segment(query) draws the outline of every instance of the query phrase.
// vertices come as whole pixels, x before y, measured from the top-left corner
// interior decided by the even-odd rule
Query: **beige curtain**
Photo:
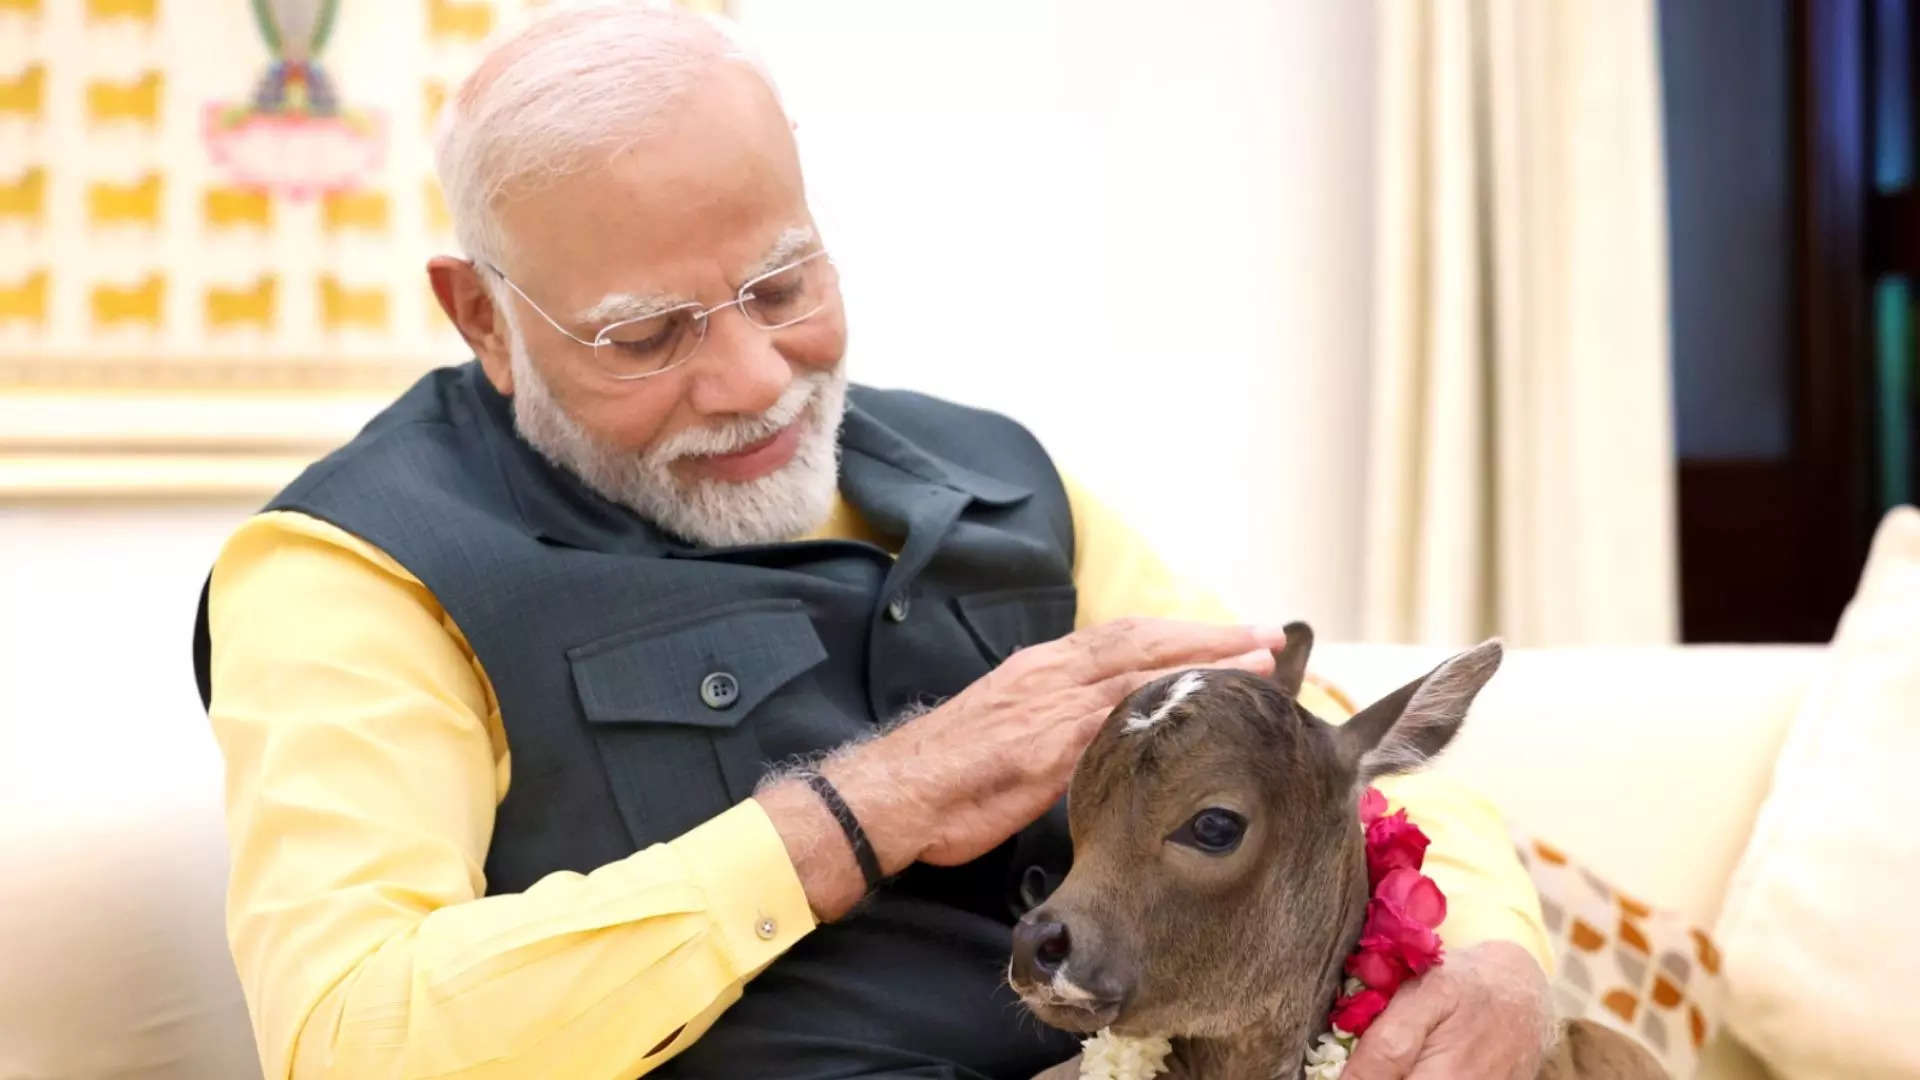
[[[1664,191],[1655,0],[1380,0],[1380,145],[1364,626],[1370,639],[1457,643],[1499,633],[1515,644],[1669,641],[1677,632]]]

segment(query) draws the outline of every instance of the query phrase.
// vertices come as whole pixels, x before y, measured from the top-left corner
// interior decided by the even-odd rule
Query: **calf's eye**
[[[1207,808],[1198,813],[1167,838],[1172,842],[1187,846],[1211,855],[1225,855],[1236,849],[1245,833],[1246,821],[1240,814],[1221,808]]]

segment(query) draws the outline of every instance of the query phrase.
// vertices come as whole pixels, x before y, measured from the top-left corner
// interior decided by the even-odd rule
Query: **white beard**
[[[837,488],[839,429],[845,408],[845,368],[798,375],[766,413],[679,432],[644,454],[608,446],[588,432],[560,406],[533,364],[518,326],[509,318],[513,416],[518,433],[550,462],[575,474],[594,491],[683,539],[711,547],[790,541],[820,526],[830,513]],[[750,481],[682,480],[670,469],[673,462],[688,456],[734,452],[765,439],[796,421],[804,426],[793,458],[775,472]]]

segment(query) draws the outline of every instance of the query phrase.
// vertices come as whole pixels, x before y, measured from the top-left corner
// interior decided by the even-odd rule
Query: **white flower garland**
[[[1165,1071],[1165,1063],[1171,1052],[1171,1039],[1161,1036],[1141,1037],[1116,1035],[1109,1029],[1103,1029],[1083,1042],[1079,1080],[1153,1080]],[[1303,1080],[1340,1080],[1358,1037],[1334,1026],[1307,1049],[1303,1070]],[[1349,995],[1363,987],[1359,980],[1348,976],[1343,989]]]
[[[1304,1080],[1339,1080],[1343,1073],[1345,1065],[1357,1041],[1357,1036],[1343,1030],[1336,1025],[1330,1025],[1330,1030],[1322,1034],[1307,1051],[1304,1067]],[[1347,976],[1342,987],[1343,996],[1354,994],[1365,988],[1358,978]]]
[[[1165,1071],[1165,1062],[1172,1049],[1170,1039],[1163,1037],[1138,1037],[1112,1034],[1111,1029],[1103,1029],[1083,1042],[1079,1080],[1151,1080]]]
[[[1165,1071],[1165,1063],[1171,1052],[1171,1041],[1165,1037],[1138,1037],[1113,1034],[1110,1029],[1104,1029],[1083,1041],[1079,1080],[1153,1080]],[[1339,1080],[1356,1041],[1356,1037],[1335,1027],[1319,1037],[1315,1045],[1308,1049],[1303,1074],[1304,1080]]]
[[[1339,1080],[1356,1041],[1356,1037],[1336,1027],[1321,1035],[1315,1044],[1307,1050],[1304,1069],[1304,1080]]]

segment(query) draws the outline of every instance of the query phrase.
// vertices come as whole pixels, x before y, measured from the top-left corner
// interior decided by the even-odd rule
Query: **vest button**
[[[718,710],[728,708],[739,699],[739,684],[734,676],[725,672],[714,672],[706,676],[701,682],[700,693],[702,701],[710,708]]]
[[[887,620],[896,623],[904,622],[908,615],[911,607],[910,599],[903,594],[894,598],[887,606],[885,613]]]

